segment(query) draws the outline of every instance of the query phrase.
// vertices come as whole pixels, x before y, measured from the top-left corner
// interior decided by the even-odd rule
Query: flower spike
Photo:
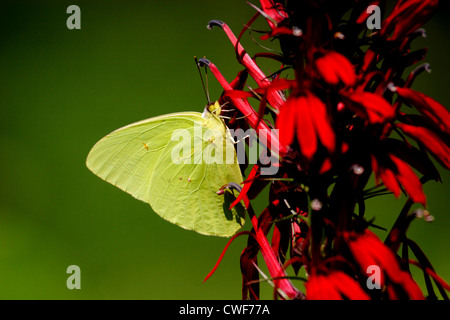
[[[438,6],[438,0],[397,0],[390,13],[384,1],[299,1],[259,0],[259,4],[249,4],[256,10],[237,37],[225,22],[211,19],[207,29],[220,27],[233,45],[237,60],[243,67],[230,84],[213,63],[205,59],[199,59],[199,66],[208,67],[223,88],[219,101],[229,103],[225,109],[231,115],[226,123],[229,128],[263,130],[269,134],[256,164],[241,166],[244,182],[239,185],[230,183],[225,186],[241,191],[231,207],[243,201],[252,225],[245,249],[241,252],[242,298],[259,299],[261,277],[273,284],[277,298],[294,299],[436,299],[435,286],[446,300],[450,286],[438,276],[423,252],[406,231],[420,214],[427,222],[438,216],[438,212],[428,213],[427,209],[429,198],[423,185],[429,180],[442,181],[435,160],[445,169],[450,169],[450,113],[444,105],[411,87],[416,78],[431,69],[426,61],[427,48],[414,49],[413,40],[427,36],[421,26],[430,19]],[[369,199],[388,194],[407,197],[406,203],[391,228],[374,224],[365,214]],[[269,24],[260,39],[269,41],[263,46],[252,37],[264,51],[249,55],[239,42],[258,18]],[[302,267],[308,276],[303,293],[289,281],[288,266],[297,275]],[[427,298],[410,273],[408,260],[424,271]],[[374,6],[378,6],[385,18],[380,21],[380,29],[367,32],[365,22],[372,17]],[[269,192],[266,206],[257,217],[251,203],[264,188]],[[266,177],[263,173],[265,160],[275,154],[277,158],[277,172]],[[271,73],[260,67],[260,57],[269,58],[275,66]],[[372,228],[390,230],[384,243],[373,233]],[[260,272],[259,252],[269,272],[267,276]],[[375,279],[375,288],[370,288],[370,281]],[[275,48],[269,48],[275,41],[280,45]],[[371,275],[367,273],[369,267],[376,271]],[[421,208],[410,212],[417,203]],[[377,184],[371,187],[372,176]],[[266,146],[273,152],[267,155]],[[409,258],[413,254],[417,262]]]

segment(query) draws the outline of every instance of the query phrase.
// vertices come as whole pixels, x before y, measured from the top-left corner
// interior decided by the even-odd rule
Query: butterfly
[[[230,183],[240,184],[243,180],[231,134],[224,121],[220,118],[221,106],[216,102],[205,107],[204,113],[194,112],[180,112],[154,117],[125,126],[110,133],[95,144],[88,154],[86,165],[96,175],[138,199],[148,203],[159,216],[183,228],[196,231],[201,234],[228,237],[232,236],[244,223],[245,207],[240,203],[230,210],[230,205],[236,198],[232,191],[227,189],[219,195],[218,191],[224,186]]]

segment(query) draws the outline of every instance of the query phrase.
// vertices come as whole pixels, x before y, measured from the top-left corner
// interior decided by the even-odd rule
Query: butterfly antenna
[[[195,55],[194,58],[201,81],[202,85],[207,101],[208,106],[211,105],[211,101],[210,101],[208,84],[207,69],[205,69],[206,85],[205,87],[205,82],[203,79],[199,64],[198,59]]]
[[[209,89],[208,72],[208,68],[205,68],[205,75],[206,89],[206,93],[207,99],[209,104],[211,104],[211,102],[209,93]]]

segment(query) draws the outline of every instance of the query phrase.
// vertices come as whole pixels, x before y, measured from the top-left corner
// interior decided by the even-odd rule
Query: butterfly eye
[[[189,178],[186,179],[188,180],[186,181],[191,182],[191,179]]]

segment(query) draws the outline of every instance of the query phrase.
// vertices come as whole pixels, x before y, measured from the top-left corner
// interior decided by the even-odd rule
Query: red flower
[[[372,156],[372,167],[375,173],[377,179],[381,179],[388,190],[392,191],[394,195],[398,198],[401,193],[400,185],[402,185],[407,193],[413,201],[421,204],[425,206],[426,204],[426,198],[423,192],[422,185],[419,179],[409,165],[393,154],[388,155],[390,161],[385,161],[381,166],[375,156]]]
[[[294,1],[260,0],[261,8],[251,5],[256,11],[237,38],[225,22],[210,20],[209,27],[220,26],[231,42],[237,59],[243,68],[230,84],[214,64],[205,59],[198,60],[209,68],[225,90],[218,101],[225,104],[224,121],[230,129],[254,127],[259,132],[270,131],[274,122],[279,134],[269,134],[266,144],[272,155],[279,156],[278,174],[266,178],[255,164],[250,172],[243,166],[243,172],[247,172],[240,194],[232,205],[244,200],[253,227],[251,231],[241,233],[250,235],[247,247],[241,255],[241,268],[243,279],[243,298],[259,299],[259,271],[256,256],[261,253],[275,287],[280,297],[304,299],[304,295],[290,282],[286,267],[292,266],[296,275],[302,267],[310,276],[305,285],[307,299],[424,299],[423,294],[408,272],[402,270],[396,255],[399,245],[403,243],[402,259],[408,262],[408,248],[412,251],[421,267],[432,270],[431,265],[415,243],[406,236],[406,228],[414,219],[408,213],[413,203],[428,204],[421,184],[430,179],[440,180],[440,175],[429,157],[428,152],[446,168],[450,168],[450,114],[443,105],[425,95],[410,88],[416,76],[428,68],[424,64],[405,75],[407,69],[424,58],[427,50],[410,51],[412,41],[425,33],[415,30],[430,18],[437,6],[438,0],[399,0],[379,31],[366,32],[364,21],[369,15],[365,5],[374,4],[386,9],[384,1]],[[409,197],[384,245],[372,232],[366,229],[370,224],[364,216],[367,199],[386,193],[378,186],[368,187],[372,173],[398,198],[402,192]],[[240,43],[241,38],[259,15],[265,18],[270,29],[260,38],[279,42],[281,53],[265,52],[249,55]],[[381,269],[381,291],[364,287],[368,267],[374,265]],[[269,201],[258,217],[253,211],[251,202],[265,186],[269,191]],[[270,76],[256,63],[262,59],[272,59],[280,64]],[[409,114],[401,108],[403,103],[417,109],[418,113]],[[444,300],[446,286],[436,283]],[[428,297],[436,297],[431,287],[427,284]],[[252,99],[256,100],[258,108],[251,106]],[[248,84],[250,77],[255,81]]]
[[[277,25],[288,17],[283,5],[280,3],[275,2],[271,0],[260,0],[261,6],[263,11],[266,15],[266,19],[271,29],[275,29]]]
[[[315,65],[319,73],[326,83],[336,86],[340,82],[347,86],[353,86],[356,81],[356,75],[353,67],[350,61],[346,57],[341,54],[334,51],[329,51],[324,55],[320,57],[315,60]]]
[[[335,149],[335,134],[332,128],[325,104],[317,97],[309,93],[305,95],[297,96],[291,95],[284,105],[277,119],[277,127],[279,130],[280,143],[285,146],[292,145],[296,136],[302,153],[310,161],[318,149],[318,139],[322,144],[331,154]]]
[[[380,32],[381,35],[388,35],[392,33],[392,36],[388,40],[397,40],[401,39],[417,29],[426,22],[427,22],[438,7],[438,0],[405,0],[403,1],[399,1],[390,15],[385,21]]]
[[[394,107],[381,96],[377,94],[369,92],[361,91],[355,91],[347,96],[350,100],[348,104],[349,108],[351,109],[362,118],[367,119],[369,123],[373,124],[380,123],[385,123],[395,117],[395,111]]]
[[[439,135],[428,129],[423,127],[410,125],[406,124],[399,123],[395,125],[402,130],[406,134],[422,144],[426,149],[434,155],[434,156],[445,168],[450,169],[450,148],[448,144],[443,140],[439,136]]]
[[[370,300],[369,296],[353,278],[341,271],[331,271],[328,273],[324,273],[314,270],[305,284],[307,300],[340,300],[344,299],[361,300]]]
[[[436,128],[437,129],[445,133],[450,134],[450,112],[442,105],[433,99],[420,92],[407,88],[396,87],[394,91],[407,102],[414,106],[414,107],[431,121],[435,124]]]
[[[418,286],[407,272],[402,270],[393,252],[379,240],[375,234],[366,229],[363,233],[349,232],[344,233],[344,237],[355,261],[360,265],[362,274],[366,274],[368,267],[374,265],[379,267],[382,271],[381,284],[382,287],[387,286],[388,291],[390,298],[398,298],[401,294],[405,294],[410,299],[425,299]]]

